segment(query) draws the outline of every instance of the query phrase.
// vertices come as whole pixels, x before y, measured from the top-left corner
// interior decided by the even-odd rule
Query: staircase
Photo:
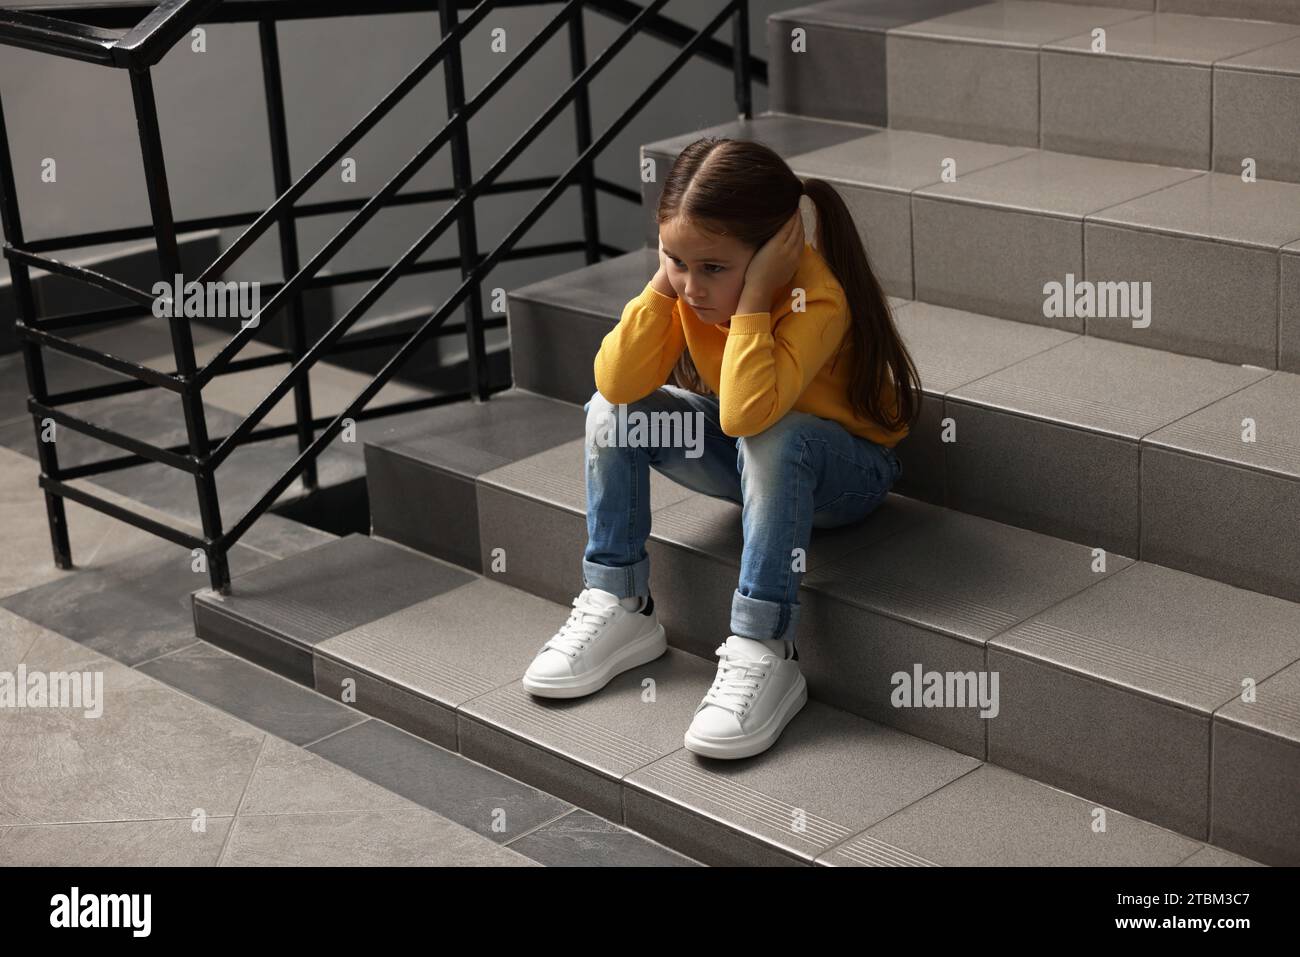
[[[1300,131],[1300,13],[1278,0],[1159,0],[1118,0],[1105,4],[939,0],[833,0],[769,18],[771,112],[641,147],[662,172],[688,142],[707,134],[756,139],[779,151],[799,175],[832,181],[854,213],[926,387],[922,420],[899,448],[904,479],[886,504],[859,527],[815,531],[801,593],[800,661],[812,698],[770,752],[741,762],[712,762],[683,750],[681,736],[712,677],[740,562],[740,509],[652,475],[652,585],[671,650],[585,700],[536,701],[517,680],[581,587],[580,557],[586,540],[582,435],[595,349],[654,270],[656,183],[643,187],[646,248],[512,292],[509,307],[514,388],[487,401],[436,408],[371,436],[364,447],[373,536],[349,535],[234,579],[230,595],[200,591],[193,602],[198,635],[333,697],[354,687],[357,707],[632,828],[706,863],[760,865],[1202,865],[1300,863]],[[893,674],[997,672],[999,709],[889,706]],[[1054,281],[1072,306],[1077,283],[1150,283],[1122,317],[1043,305]]]

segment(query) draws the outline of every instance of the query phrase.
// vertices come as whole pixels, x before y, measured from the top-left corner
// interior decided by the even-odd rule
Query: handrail
[[[118,24],[111,28],[74,18],[68,19],[51,16],[51,7],[42,7],[39,12],[17,8],[0,9],[0,44],[23,47],[57,55],[120,68],[141,69],[156,65],[179,38],[204,19],[222,0],[157,0],[147,6],[143,17],[133,24]],[[75,10],[56,8],[65,13],[87,12],[84,7]],[[122,9],[134,9],[137,5],[123,4]]]
[[[19,10],[0,9],[0,43],[104,65],[114,65],[113,51],[122,36],[120,32]]]
[[[595,176],[594,160],[693,56],[728,64],[734,74],[736,103],[742,119],[750,117],[750,81],[766,76],[766,65],[748,54],[747,0],[731,0],[698,32],[660,13],[668,0],[480,0],[462,22],[455,11],[468,0],[377,0],[364,4],[366,13],[438,8],[440,42],[298,179],[292,182],[275,21],[281,18],[355,12],[360,0],[178,0],[110,3],[59,6],[58,13],[95,16],[97,25],[50,19],[62,46],[68,32],[109,42],[107,23],[126,30],[113,42],[113,65],[128,66],[153,224],[24,241],[3,112],[0,102],[0,212],[19,317],[16,326],[30,386],[29,410],[38,429],[46,419],[128,453],[63,467],[51,442],[37,446],[56,563],[71,567],[63,499],[72,499],[207,553],[211,586],[224,591],[230,583],[227,552],[299,477],[312,489],[317,458],[350,421],[489,396],[507,386],[488,383],[483,330],[505,326],[504,316],[484,317],[478,296],[485,276],[504,260],[582,250],[590,263],[620,251],[599,240],[595,191],[639,202],[639,192]],[[57,335],[58,331],[122,320],[131,307],[118,306],[40,318],[32,292],[30,269],[54,272],[122,296],[138,307],[154,304],[144,290],[90,269],[43,255],[53,250],[153,235],[166,280],[181,272],[177,233],[216,225],[244,227],[230,245],[191,282],[216,282],[274,223],[278,228],[282,281],[261,283],[262,304],[201,368],[186,319],[169,316],[175,371],[159,371]],[[150,67],[196,22],[258,21],[276,197],[267,210],[176,221],[173,216]],[[379,190],[370,197],[298,204],[306,192],[438,65],[446,78],[447,120]],[[482,174],[470,176],[469,121],[567,24],[572,80]],[[67,482],[154,461],[193,475],[198,495],[203,538],[154,522]],[[561,9],[467,102],[460,65],[461,41],[494,10],[542,2]],[[165,449],[92,423],[79,411],[60,407],[153,387],[179,395],[188,441]],[[599,136],[593,139],[587,95],[594,78],[639,34],[654,35],[681,49]],[[242,444],[297,434],[297,457],[249,508],[224,530],[215,480],[216,471]],[[367,407],[425,341],[454,332],[467,338],[469,391]],[[429,201],[445,203],[435,221],[391,264],[329,273],[323,269],[381,209]],[[308,373],[323,357],[357,349],[397,348],[344,409],[332,417],[312,415]],[[376,329],[362,319],[403,276],[459,268],[461,282],[439,306],[421,317],[414,332]],[[267,394],[223,437],[208,436],[201,390],[217,376],[275,365],[289,367]],[[508,167],[571,105],[576,111],[578,157],[557,177],[503,178]],[[478,251],[474,204],[483,196],[527,189],[543,193],[489,253]],[[572,185],[581,186],[583,240],[523,245],[521,238]],[[342,284],[369,283],[360,298],[307,346],[301,301],[302,292]],[[47,347],[118,372],[126,379],[50,394],[40,350]],[[301,217],[351,212],[350,217],[302,267],[298,263],[296,224]],[[266,355],[239,357],[263,321],[287,305],[289,346]],[[612,43],[587,65],[581,15],[588,9],[625,22]],[[449,188],[401,191],[447,143],[452,147],[453,185]],[[459,226],[459,256],[419,259],[454,222]],[[0,44],[22,45],[24,10],[6,20],[0,10]],[[295,421],[267,427],[263,419],[293,389]],[[735,34],[729,47],[713,36],[729,17]],[[464,310],[464,323],[448,322],[457,308]]]
[[[162,0],[115,45],[113,52],[118,65],[137,69],[156,64],[181,37],[188,34],[221,0]]]

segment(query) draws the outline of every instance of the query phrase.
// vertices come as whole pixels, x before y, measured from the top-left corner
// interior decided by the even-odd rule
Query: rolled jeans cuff
[[[746,596],[737,589],[733,595],[731,618],[731,629],[733,634],[758,640],[781,639],[795,641],[801,608],[799,604],[764,600]]]
[[[610,566],[592,562],[584,558],[582,562],[582,570],[585,587],[597,588],[611,593],[620,599],[635,596],[644,597],[649,595],[649,557],[647,556],[634,564],[626,566]]]

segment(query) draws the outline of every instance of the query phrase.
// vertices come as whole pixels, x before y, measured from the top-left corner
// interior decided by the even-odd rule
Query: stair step
[[[1300,23],[1300,9],[1290,0],[1056,0],[1062,3],[1085,5],[1101,5],[1131,9],[1152,14],[1157,8],[1162,12],[1271,21],[1281,23]]]
[[[777,112],[884,126],[888,125],[886,36],[889,29],[979,5],[987,0],[832,0],[773,13],[766,19],[770,109]],[[801,30],[804,48],[797,51],[793,48],[793,30]]]
[[[1143,475],[1140,453],[1142,437],[1269,375],[1267,371],[1221,364],[1085,337],[1079,337],[947,393],[943,413],[955,423],[955,441],[945,443],[946,503],[956,508],[1126,554],[1139,555]],[[1211,508],[1210,494],[1202,494],[1197,508]],[[1300,484],[1291,484],[1292,495],[1300,502]],[[1283,427],[1273,418],[1270,430]],[[1293,587],[1300,598],[1299,577]]]
[[[457,403],[437,410],[437,414],[408,419],[385,428],[364,450],[373,534],[469,568],[481,569],[480,531],[476,479],[484,473],[545,450],[583,434],[583,410],[568,404],[511,388],[482,403]],[[413,502],[429,503],[430,507],[411,508]]]
[[[831,181],[849,207],[888,294],[1219,361],[1300,372],[1300,184],[1268,181],[1245,183],[1237,176],[1014,147],[913,132],[766,114],[751,121],[732,122],[643,147],[667,171],[681,147],[703,134],[755,139],[771,146],[812,139],[819,127],[837,136],[835,143],[805,152],[781,152],[796,174]],[[1141,283],[1126,312],[1117,317],[1108,298],[1106,313],[1087,318],[1073,307],[1083,286],[1099,283]],[[658,246],[653,220],[662,183],[644,186],[649,252]],[[1060,284],[1059,309],[1050,315],[1048,282]],[[943,182],[945,163],[955,172],[956,182]]]
[[[1300,466],[1300,376],[1277,372],[1145,437],[1142,444],[1142,555],[1161,564],[1192,571],[1232,584],[1300,601],[1293,570],[1300,567],[1300,537],[1281,530],[1300,528],[1300,497],[1296,492]],[[1244,424],[1249,420],[1258,428],[1268,422],[1267,433],[1259,432],[1251,442],[1243,441]]]
[[[1105,811],[1106,830],[1096,830],[1097,803],[813,699],[762,759],[719,763],[685,752],[680,737],[714,676],[716,662],[673,648],[656,661],[620,676],[598,695],[562,702],[534,699],[517,679],[569,609],[487,578],[472,575],[380,540],[351,535],[234,580],[228,597],[200,591],[193,600],[199,637],[273,666],[332,698],[351,678],[358,708],[631,828],[707,863],[902,866],[982,864],[1165,865],[1218,861],[1242,866],[1252,861],[1126,813],[1118,807]],[[1243,712],[1232,725],[1255,737],[1254,717]],[[1262,849],[1277,860],[1294,851],[1267,845]],[[1235,805],[1215,801],[1216,814],[1230,816]],[[1248,821],[1236,838],[1244,843],[1255,838]],[[1246,761],[1262,756],[1247,748]]]
[[[977,672],[996,659],[1004,688],[1034,703],[1002,724],[1004,765],[1031,764],[1038,779],[1103,800],[1194,836],[1208,834],[1209,729],[1248,677],[1259,683],[1300,659],[1300,605],[1128,557],[893,494],[868,520],[850,528],[814,530],[800,601],[804,607],[802,632],[816,637],[799,652],[813,698],[981,759],[996,743],[995,727],[970,710],[893,708],[868,689],[889,687],[891,676],[923,663],[926,671]],[[445,523],[444,543],[463,536],[459,529],[474,525],[478,560],[465,563],[471,571],[563,605],[582,588],[579,557],[586,543],[582,424],[571,407],[520,394],[519,434],[573,434],[575,438],[492,469],[456,448],[445,471],[432,448],[425,450],[424,483],[408,482],[399,494],[372,469],[372,500],[447,502],[427,517],[429,529]],[[687,490],[652,469],[651,584],[661,618],[673,647],[707,659],[730,610],[743,541],[739,506]],[[1296,768],[1300,737],[1258,727],[1275,768]],[[1061,620],[1056,616],[1109,581],[1127,576],[1132,585],[1104,590],[1107,602]],[[1077,343],[1126,352],[1134,347],[1076,337],[1038,357]],[[1135,438],[1097,435],[1096,441],[1126,446],[1136,464],[1140,447]],[[457,430],[463,441],[473,441],[472,417],[487,414],[464,409]],[[371,462],[396,457],[380,442],[366,448]],[[1163,603],[1185,612],[1147,617],[1142,608]],[[1108,732],[1087,733],[1102,708]],[[1154,737],[1139,732],[1154,721],[1170,733]],[[1042,730],[1072,726],[1066,742]],[[1044,476],[1044,489],[1024,496],[1060,494]],[[465,554],[463,547],[443,545],[434,554]],[[1087,436],[1075,426],[1044,426]],[[1127,376],[1146,373],[1120,361]],[[1267,800],[1277,800],[1288,785],[1279,784]]]
[[[1283,523],[1300,519],[1300,437],[1294,433],[1300,404],[1300,375],[1230,364],[919,302],[895,304],[896,323],[920,372],[924,394],[918,425],[897,449],[904,468],[896,492],[1117,553],[1140,557],[1291,600],[1300,600],[1300,544],[1255,518],[1263,507]],[[585,403],[595,391],[592,361],[601,340],[645,282],[651,250],[639,250],[600,264],[600,274],[588,283],[584,269],[524,288],[509,304],[518,385],[566,402]],[[381,533],[462,563],[467,556],[435,551],[399,530],[410,521],[395,503]],[[518,363],[550,342],[555,357],[544,363]],[[1242,420],[1254,419],[1260,442],[1242,442]],[[569,311],[581,288],[582,313]],[[582,435],[581,421],[575,419],[570,435]],[[1204,521],[1186,522],[1186,514],[1206,515]]]
[[[256,577],[240,576],[231,596],[208,591],[197,598],[194,605],[196,633],[208,641],[300,683],[312,684],[314,645],[415,602],[467,582],[471,576],[448,565],[431,561],[365,536],[353,534],[338,539],[263,568]]]
[[[813,5],[775,14],[768,21],[773,110],[790,114],[930,132],[979,140],[1148,163],[1239,173],[1246,156],[1254,160],[1260,178],[1300,182],[1300,163],[1290,134],[1300,113],[1300,11],[1281,3],[1265,4],[1219,16],[1205,15],[1206,3],[1189,16],[1178,3],[1108,3],[1098,5],[1011,0],[979,4],[958,2],[901,5],[893,0],[860,0]],[[803,47],[791,41],[802,30]],[[1280,22],[1259,22],[1271,13]]]
[[[1041,56],[1041,143],[1044,147],[1145,162],[1240,171],[1243,157],[1254,156],[1264,178],[1295,180],[1299,167],[1280,147],[1282,138],[1269,130],[1267,124],[1231,116],[1235,110],[1253,105],[1272,85],[1258,73],[1235,68],[1240,58],[1300,35],[1300,25],[1158,13],[1106,27],[1105,54],[1092,53],[1092,35],[1075,36],[1045,44]],[[1264,62],[1292,67],[1294,81],[1300,84],[1300,58],[1278,59],[1269,53]],[[1271,146],[1265,155],[1255,155],[1264,142]]]

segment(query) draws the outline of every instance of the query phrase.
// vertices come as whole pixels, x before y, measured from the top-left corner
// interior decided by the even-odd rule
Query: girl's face
[[[756,251],[730,236],[719,236],[704,232],[677,219],[660,224],[660,237],[666,262],[669,281],[679,300],[687,305],[702,322],[712,325],[728,323],[738,304],[743,288],[746,269]]]

